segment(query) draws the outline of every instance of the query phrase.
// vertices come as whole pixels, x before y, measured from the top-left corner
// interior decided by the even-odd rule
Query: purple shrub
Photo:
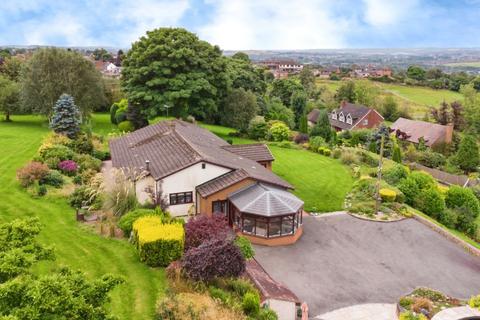
[[[309,136],[307,134],[301,133],[299,133],[295,136],[294,141],[297,144],[301,144],[305,143],[309,141]]]
[[[198,247],[192,248],[185,253],[181,261],[182,268],[188,277],[197,281],[208,281],[218,277],[239,277],[245,270],[245,260],[239,248],[230,241],[220,240],[214,239],[216,240],[206,241]]]
[[[64,173],[68,175],[72,175],[78,170],[78,166],[76,162],[72,160],[63,160],[65,161],[61,161],[58,165],[58,168]]]
[[[191,248],[195,248],[199,246],[206,241],[215,240],[224,240],[232,233],[225,216],[217,215],[210,217],[204,215],[200,215],[192,218],[185,224],[185,251],[187,251]]]

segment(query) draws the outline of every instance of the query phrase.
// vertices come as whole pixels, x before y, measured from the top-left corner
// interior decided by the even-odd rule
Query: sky
[[[443,47],[480,47],[480,0],[66,0],[0,0],[0,45],[108,46],[127,49],[149,30],[161,27],[183,27],[197,34],[200,38],[227,50],[248,50],[334,49],[343,48],[412,48]]]

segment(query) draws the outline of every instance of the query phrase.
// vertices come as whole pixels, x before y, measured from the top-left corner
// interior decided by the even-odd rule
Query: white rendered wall
[[[171,205],[169,206],[168,211],[174,216],[180,216],[187,215],[189,210],[196,201],[196,194],[195,190],[196,186],[213,179],[232,170],[230,169],[208,163],[205,163],[205,169],[202,169],[202,163],[197,163],[163,179],[160,183],[162,188],[163,196],[169,200],[169,194],[183,192],[192,192],[192,195],[194,203],[187,204]]]

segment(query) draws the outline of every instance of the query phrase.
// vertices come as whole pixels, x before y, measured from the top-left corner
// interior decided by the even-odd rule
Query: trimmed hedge
[[[162,218],[158,216],[145,216],[136,220],[133,225],[134,237],[141,261],[152,267],[160,266],[165,267],[182,256],[184,245],[184,230],[181,224],[162,224]]]
[[[380,197],[381,197],[383,201],[388,202],[394,202],[396,198],[397,194],[395,191],[387,188],[383,188],[379,190]]]
[[[446,193],[446,196],[445,200],[447,207],[451,208],[464,207],[469,208],[476,218],[480,213],[480,206],[479,201],[476,197],[472,190],[467,188],[463,188],[459,186],[451,186]]]

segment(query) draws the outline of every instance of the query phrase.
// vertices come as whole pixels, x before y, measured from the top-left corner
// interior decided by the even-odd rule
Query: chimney
[[[149,160],[145,160],[145,165],[146,171],[150,172],[149,171],[150,161]]]
[[[452,141],[453,133],[454,129],[454,125],[451,123],[450,123],[446,125],[445,136],[445,140],[443,141],[447,144],[450,144]]]

